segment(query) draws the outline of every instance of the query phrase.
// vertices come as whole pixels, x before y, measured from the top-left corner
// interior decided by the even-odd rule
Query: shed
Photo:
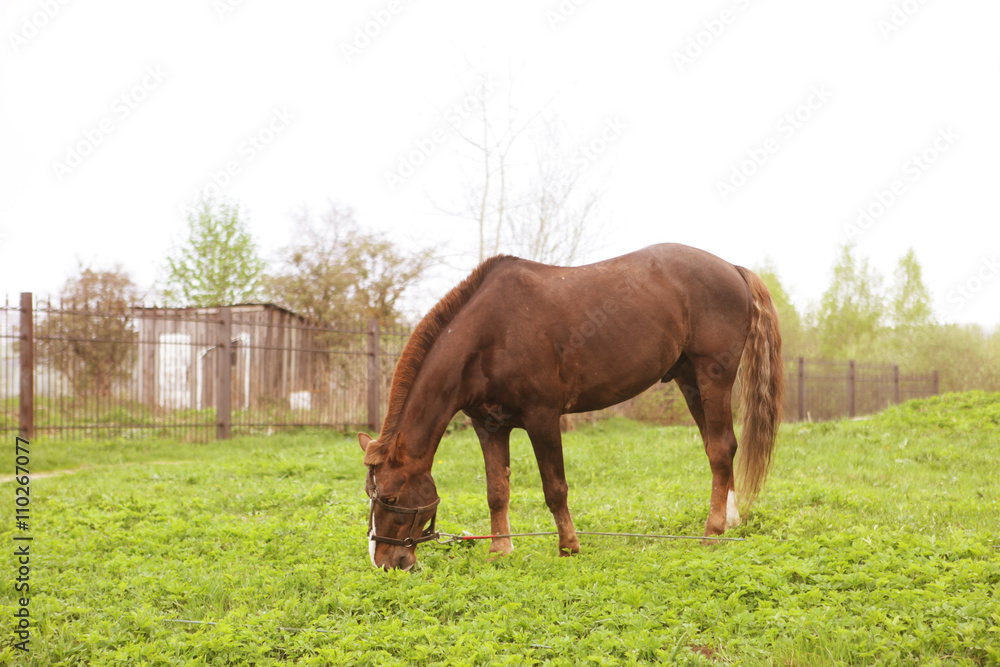
[[[246,303],[227,307],[231,314],[231,405],[237,410],[277,407],[309,410],[317,396],[328,393],[330,335],[327,330],[316,326],[303,316],[271,303]],[[202,409],[214,406],[220,340],[224,340],[221,307],[160,308],[138,307],[130,309],[140,346],[137,365],[139,401],[165,409]]]

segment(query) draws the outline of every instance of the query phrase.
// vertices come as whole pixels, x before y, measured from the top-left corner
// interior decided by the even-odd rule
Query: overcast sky
[[[165,255],[183,238],[185,208],[206,188],[242,204],[265,258],[292,241],[291,213],[303,204],[319,212],[331,201],[352,207],[360,224],[406,244],[435,246],[448,259],[423,298],[436,297],[476,264],[476,234],[469,222],[443,212],[461,199],[466,179],[457,131],[469,132],[462,106],[485,86],[485,98],[527,116],[540,111],[557,120],[571,162],[601,176],[603,238],[586,259],[602,259],[660,241],[685,242],[751,268],[770,258],[800,308],[819,301],[839,247],[850,239],[889,281],[897,261],[912,246],[923,267],[938,316],[945,321],[1000,325],[1000,123],[1000,3],[993,1],[852,0],[818,3],[787,0],[728,0],[692,3],[518,0],[501,3],[417,0],[358,2],[207,0],[170,2],[17,0],[0,3],[0,292],[55,293],[80,262],[99,269],[120,264],[145,288],[159,278]]]

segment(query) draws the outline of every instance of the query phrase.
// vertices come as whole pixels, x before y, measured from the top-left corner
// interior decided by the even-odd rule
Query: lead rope
[[[699,536],[687,536],[652,534],[625,533],[590,531],[576,531],[577,535],[601,536],[610,537],[625,537],[678,540],[744,541],[746,538]],[[481,535],[439,533],[438,543],[447,545],[465,541],[500,538],[541,536],[558,535],[556,531],[517,533],[503,534]]]

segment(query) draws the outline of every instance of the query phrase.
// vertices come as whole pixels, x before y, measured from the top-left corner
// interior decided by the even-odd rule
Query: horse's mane
[[[406,399],[427,354],[443,330],[477,291],[490,273],[503,262],[514,257],[503,255],[496,255],[482,262],[468,277],[455,287],[428,312],[414,329],[402,351],[394,372],[390,389],[387,414],[377,441],[372,441],[366,451],[365,464],[376,465],[382,462],[388,454],[387,447],[393,442]]]

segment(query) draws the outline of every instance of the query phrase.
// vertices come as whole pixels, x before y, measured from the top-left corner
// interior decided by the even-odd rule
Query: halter
[[[410,548],[420,543],[438,539],[440,535],[435,529],[436,517],[436,508],[440,502],[439,496],[430,504],[422,507],[410,508],[401,507],[384,502],[378,495],[375,483],[374,471],[369,467],[369,478],[366,487],[366,493],[371,500],[369,517],[368,521],[369,539],[388,544]],[[413,515],[408,536],[402,540],[373,534],[375,504],[392,513]],[[420,524],[417,520],[422,514],[432,510],[429,527],[417,536]]]

